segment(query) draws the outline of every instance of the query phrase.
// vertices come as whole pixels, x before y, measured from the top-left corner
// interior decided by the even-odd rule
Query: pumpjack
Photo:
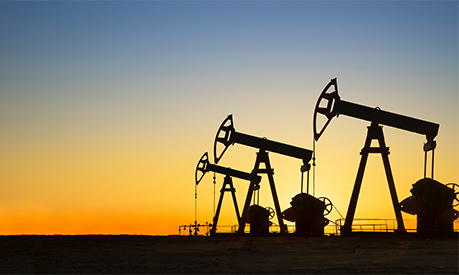
[[[197,186],[207,172],[213,172],[225,175],[223,185],[220,191],[220,197],[218,203],[217,209],[214,217],[212,227],[210,231],[210,235],[216,234],[217,225],[222,204],[225,192],[231,192],[232,197],[235,210],[238,222],[239,223],[241,218],[239,212],[239,210],[235,193],[235,189],[233,184],[232,177],[233,177],[249,181],[252,183],[257,184],[261,181],[261,177],[257,175],[248,173],[241,171],[216,165],[210,163],[208,158],[208,154],[206,151],[200,159],[197,165],[195,173],[195,181]]]
[[[230,145],[239,144],[259,149],[252,174],[256,175],[265,174],[268,176],[276,213],[280,229],[280,233],[288,233],[284,224],[273,177],[274,171],[271,166],[269,158],[268,152],[272,152],[303,160],[303,164],[300,169],[303,172],[310,169],[309,161],[312,155],[312,151],[302,148],[254,136],[235,131],[232,115],[230,113],[218,129],[214,144],[214,155],[216,165],[220,160]],[[249,219],[249,209],[254,191],[259,189],[259,182],[251,181],[249,187],[242,214],[239,224],[238,233],[244,233],[245,226]],[[265,165],[265,168],[260,168],[261,163]]]
[[[337,79],[333,78],[326,86],[323,90],[316,104],[313,121],[314,138],[317,142],[334,116],[344,115],[372,122],[368,128],[365,144],[361,152],[361,159],[356,178],[344,225],[342,229],[342,234],[347,234],[352,232],[352,224],[366,164],[369,153],[376,153],[381,154],[389,187],[390,193],[398,227],[397,232],[406,233],[401,213],[401,208],[398,200],[393,177],[388,157],[390,148],[386,146],[381,124],[420,134],[425,135],[427,140],[423,148],[425,152],[424,171],[424,177],[426,177],[427,165],[427,152],[431,151],[432,161],[431,176],[433,179],[434,165],[434,150],[436,146],[434,139],[438,132],[439,124],[434,123],[402,115],[381,110],[380,108],[373,108],[358,104],[345,101],[341,99],[338,93]],[[327,120],[319,131],[317,129],[317,119],[318,115],[324,115]],[[376,139],[380,145],[377,147],[371,147],[371,142]]]

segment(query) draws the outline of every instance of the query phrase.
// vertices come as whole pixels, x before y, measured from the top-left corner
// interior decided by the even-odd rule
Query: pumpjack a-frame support
[[[224,179],[224,182],[222,187],[220,191],[220,197],[218,203],[218,204],[215,215],[213,219],[213,224],[210,233],[212,235],[216,233],[216,230],[219,216],[223,200],[224,194],[226,192],[231,192],[237,218],[238,222],[239,223],[241,219],[235,193],[235,189],[233,184],[232,177],[228,175],[226,175]]]
[[[279,224],[280,228],[280,233],[287,233],[286,228],[284,224],[282,216],[278,198],[277,193],[274,182],[274,176],[273,178],[274,171],[271,167],[268,152],[262,149],[257,152],[257,157],[252,174],[267,174],[269,182],[274,203],[275,209]],[[259,183],[251,181],[249,187],[243,211],[241,219],[240,218],[238,233],[240,234],[244,233],[245,227],[248,217],[248,212],[254,191]],[[260,168],[260,164],[265,163],[265,168]]]
[[[342,229],[342,234],[347,234],[352,233],[352,226],[358,198],[363,178],[364,172],[369,153],[379,153],[381,154],[388,183],[394,210],[397,222],[397,233],[406,233],[401,213],[401,208],[398,200],[393,177],[388,156],[389,154],[389,147],[386,146],[382,128],[377,122],[372,122],[368,129],[365,145],[361,151],[361,159],[351,198],[344,225]],[[376,139],[379,143],[379,147],[371,147],[371,142]]]

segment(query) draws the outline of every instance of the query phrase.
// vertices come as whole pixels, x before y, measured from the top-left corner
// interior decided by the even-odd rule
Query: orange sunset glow
[[[458,2],[450,2],[328,2],[176,1],[104,2],[21,2],[0,2],[0,36],[3,42],[0,51],[0,123],[2,131],[0,139],[0,235],[43,234],[119,234],[164,235],[178,234],[178,227],[196,222],[202,224],[211,223],[214,213],[214,194],[213,173],[207,173],[199,184],[196,203],[194,175],[199,158],[207,151],[212,164],[214,140],[219,126],[228,115],[233,114],[235,131],[313,150],[313,111],[321,92],[330,79],[338,77],[340,99],[440,124],[436,141],[434,178],[441,183],[459,183]],[[327,217],[334,221],[346,215],[368,127],[370,122],[343,115],[334,118],[316,144],[315,179],[309,174],[311,195],[330,198],[335,208]],[[423,177],[425,136],[383,125],[384,134],[399,202],[410,196],[412,185]],[[356,219],[396,219],[380,155],[369,155],[355,214]],[[280,154],[269,153],[281,210],[289,209],[292,198],[300,192],[302,160]],[[228,148],[219,165],[250,173],[254,167],[257,150],[237,143]],[[237,221],[230,194],[225,194],[219,221],[220,225],[236,225]],[[265,174],[260,184],[260,205],[275,208]],[[241,212],[250,182],[235,178],[236,197]],[[224,176],[217,173],[215,188],[217,201]],[[404,219],[415,220],[417,216],[402,213]],[[416,228],[411,220],[406,227]]]

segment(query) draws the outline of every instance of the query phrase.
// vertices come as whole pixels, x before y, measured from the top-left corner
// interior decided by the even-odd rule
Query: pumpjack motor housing
[[[303,237],[316,237],[324,235],[324,227],[329,224],[329,220],[323,216],[330,213],[332,205],[330,201],[326,198],[317,198],[305,193],[301,193],[292,198],[291,205],[293,206],[283,211],[283,218],[290,221],[295,222],[296,231],[296,235]]]
[[[459,212],[453,208],[454,204],[458,204],[457,192],[456,194],[454,189],[458,189],[458,185],[453,183],[445,185],[435,180],[428,178],[423,178],[415,183],[410,191],[411,191],[412,195],[401,202],[401,210],[407,213],[417,215],[417,231],[419,234],[438,235],[450,234],[454,232],[453,223],[458,217]]]
[[[254,204],[249,207],[248,214],[248,221],[250,225],[250,235],[258,236],[269,235],[269,227],[273,224],[270,220],[274,215],[274,210],[271,208],[264,208],[261,206]]]

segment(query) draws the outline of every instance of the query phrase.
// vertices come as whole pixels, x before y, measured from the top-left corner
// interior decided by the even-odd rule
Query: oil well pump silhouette
[[[403,130],[425,135],[427,140],[423,148],[425,152],[424,157],[424,178],[426,178],[427,172],[427,153],[431,151],[432,160],[431,175],[433,181],[434,169],[434,151],[436,147],[436,141],[433,140],[438,134],[439,124],[434,123],[398,114],[381,110],[380,108],[373,108],[345,101],[340,98],[338,91],[337,79],[333,78],[326,86],[322,92],[316,104],[313,121],[314,138],[317,142],[334,116],[344,115],[368,121],[370,122],[365,143],[361,153],[361,158],[355,182],[344,225],[341,234],[347,234],[352,232],[352,224],[365,169],[368,157],[372,153],[381,154],[398,227],[397,232],[406,233],[406,231],[402,217],[401,212],[402,207],[398,200],[391,168],[388,156],[389,154],[389,149],[386,145],[382,128],[382,125],[394,127]],[[317,129],[317,116],[324,115],[327,120],[320,130]],[[456,185],[457,192],[452,189],[456,186],[452,185],[451,192],[456,195],[455,200],[457,200],[457,194],[459,190],[459,186]],[[370,146],[373,140],[377,140],[379,146],[375,147]],[[452,202],[453,198],[451,196],[448,208],[452,209]]]
[[[246,134],[235,131],[232,115],[228,115],[219,128],[214,143],[214,151],[215,163],[218,163],[230,145],[239,144],[251,147],[258,149],[256,160],[252,173],[256,175],[265,174],[267,175],[270,187],[275,208],[275,214],[276,214],[281,233],[287,233],[286,228],[284,224],[278,198],[274,180],[274,171],[271,166],[268,152],[272,152],[302,160],[302,164],[301,171],[309,170],[310,165],[308,163],[312,155],[312,151],[302,148]],[[249,187],[242,214],[239,224],[238,232],[243,234],[246,225],[249,221],[249,208],[254,192],[260,188],[259,182],[251,181]],[[264,164],[264,168],[260,167]],[[250,226],[252,230],[253,225]]]
[[[352,117],[370,122],[364,145],[360,153],[361,157],[344,224],[339,230],[342,235],[354,233],[352,227],[357,203],[369,154],[381,154],[397,224],[396,233],[406,233],[401,211],[418,215],[418,232],[453,232],[453,221],[459,217],[459,212],[452,208],[459,205],[459,185],[452,183],[444,185],[434,180],[434,154],[436,147],[435,138],[438,134],[439,124],[403,115],[342,100],[338,93],[337,79],[333,78],[324,88],[315,106],[313,118],[313,148],[333,118],[340,115]],[[218,220],[225,192],[231,193],[238,222],[238,233],[244,233],[246,224],[250,222],[250,234],[261,235],[269,233],[269,219],[276,215],[281,235],[288,232],[284,220],[295,221],[297,234],[301,236],[322,236],[328,221],[325,217],[334,207],[327,197],[315,198],[309,194],[309,173],[311,166],[308,162],[312,159],[315,167],[315,152],[307,149],[242,133],[235,130],[233,116],[229,114],[219,127],[215,138],[213,151],[215,164],[211,164],[207,152],[202,156],[197,165],[195,175],[196,187],[208,171],[225,175],[217,210],[213,218],[211,235],[216,233]],[[386,144],[382,126],[388,126],[426,136],[426,141],[423,146],[424,154],[424,178],[413,185],[412,196],[399,203],[389,159],[389,148]],[[280,206],[273,175],[273,171],[268,152],[276,153],[301,160],[301,193],[292,198],[291,207],[282,212]],[[254,167],[250,173],[224,167],[217,165],[229,147],[235,144],[243,145],[257,149]],[[252,197],[258,195],[263,175],[267,176],[275,209],[266,209],[255,203],[251,205]],[[242,213],[239,212],[232,177],[250,181]],[[431,171],[430,178],[427,177],[428,152],[431,152]],[[307,172],[307,193],[303,193],[303,172]],[[319,130],[318,119],[325,115],[325,122]],[[372,146],[373,141],[377,142],[377,146]]]
[[[218,220],[225,192],[231,192],[232,197],[235,210],[238,222],[239,224],[241,220],[235,192],[236,192],[233,184],[232,177],[247,180],[256,185],[261,181],[261,177],[257,175],[248,173],[241,171],[216,165],[210,163],[208,159],[208,153],[206,152],[201,158],[198,163],[195,174],[195,181],[197,186],[207,172],[214,172],[225,175],[223,185],[220,191],[220,197],[218,203],[217,209],[214,217],[212,227],[209,233],[212,235],[216,233]]]
[[[238,228],[237,232],[241,234],[245,232],[246,223],[250,223],[250,233],[254,235],[264,235],[269,233],[269,227],[272,223],[268,221],[276,215],[281,235],[288,232],[283,220],[295,221],[300,215],[291,208],[288,209],[287,214],[281,210],[275,185],[274,176],[274,169],[272,168],[268,152],[275,153],[302,160],[302,164],[300,170],[302,174],[301,181],[301,193],[303,190],[303,173],[307,171],[309,176],[310,165],[309,162],[312,155],[312,151],[307,149],[238,132],[235,129],[232,115],[228,115],[219,128],[216,135],[214,143],[214,155],[215,163],[218,163],[230,145],[238,144],[247,146],[258,149],[254,167],[250,173],[222,167],[215,164],[210,164],[207,152],[202,156],[198,163],[195,174],[196,186],[200,182],[205,173],[212,171],[225,175],[223,186],[220,191],[221,193],[216,212],[213,219],[213,225],[211,231],[211,235],[216,233],[218,219],[223,198],[225,192],[231,192],[236,215],[238,219]],[[323,235],[324,222],[324,216],[331,212],[332,206],[331,202],[328,198],[322,197],[318,199],[303,193],[293,199],[294,204],[298,204],[298,198],[303,202],[305,197],[307,202],[313,201],[316,209],[315,214],[321,222],[319,227],[314,230],[315,234]],[[237,200],[235,194],[235,189],[232,182],[231,177],[234,177],[250,181],[249,187],[241,216],[239,214]],[[259,206],[259,193],[261,178],[265,173],[267,176],[275,209],[269,207],[265,208]],[[254,197],[254,204],[251,205],[252,197]],[[309,232],[308,226],[306,226],[305,232]],[[255,204],[255,198],[258,194],[257,202]],[[321,234],[316,232],[321,230]],[[303,233],[307,235],[310,233]]]

